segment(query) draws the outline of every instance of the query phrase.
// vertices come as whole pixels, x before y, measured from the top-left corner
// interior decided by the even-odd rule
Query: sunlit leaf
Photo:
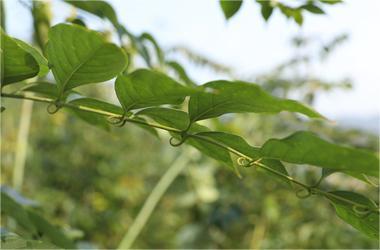
[[[226,81],[216,81],[207,83],[203,87],[211,93],[198,93],[191,96],[189,103],[189,114],[191,122],[216,117],[228,113],[242,113],[246,112],[263,113],[278,113],[282,111],[298,112],[303,114],[312,118],[324,118],[321,115],[312,109],[294,100],[282,99],[272,96],[264,91],[257,85],[247,83],[238,81],[234,82]]]
[[[356,206],[350,203],[345,202],[336,198],[332,196],[326,195],[327,198],[331,200],[335,208],[337,214],[341,219],[369,237],[375,239],[379,240],[379,214],[378,207],[370,200],[366,197],[360,194],[347,191],[334,191],[328,193],[335,196],[343,198],[358,204],[369,208],[369,210],[375,210],[371,212],[367,210],[363,207]]]
[[[116,93],[119,100],[124,109],[127,111],[140,108],[165,104],[181,104],[184,100],[184,98],[195,91],[191,89],[181,85],[171,78],[162,73],[145,69],[141,69],[135,71],[127,76],[119,75],[116,81],[115,86]]]
[[[123,70],[126,65],[127,59],[126,55],[120,48],[113,44],[106,42],[102,36],[98,32],[92,31],[78,25],[58,24],[50,29],[49,34],[49,41],[47,45],[46,51],[49,62],[51,65],[52,71],[56,80],[60,95],[64,92],[78,86],[85,84],[102,82],[110,79],[114,77]]]
[[[224,15],[227,20],[236,14],[239,10],[243,2],[242,0],[236,0],[232,1],[226,0],[220,0],[220,5],[223,11]]]
[[[1,30],[0,29],[1,39],[1,48],[0,52],[1,62],[2,67],[1,72],[1,86],[4,86],[8,84],[21,81],[35,76],[40,72],[40,67],[38,63],[34,57],[27,51],[14,39],[10,37]]]
[[[351,171],[357,173],[362,173],[373,176],[378,176],[379,172],[379,160],[375,155],[363,150],[355,149],[331,143],[322,139],[310,132],[301,131],[293,134],[283,139],[270,139],[262,146],[261,153],[264,157],[276,159],[287,162],[299,164],[308,164],[341,171],[343,170]]]

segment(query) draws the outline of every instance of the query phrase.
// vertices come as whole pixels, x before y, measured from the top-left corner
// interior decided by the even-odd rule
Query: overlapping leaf
[[[51,65],[52,71],[56,80],[60,95],[64,92],[78,86],[85,84],[102,82],[113,78],[125,68],[127,60],[125,53],[118,47],[111,43],[106,42],[102,36],[98,33],[77,25],[58,24],[50,29],[49,34],[49,41],[47,45],[46,51],[49,62]]]
[[[293,134],[283,139],[271,139],[264,144],[261,150],[262,156],[269,158],[277,159],[282,161],[299,164],[308,164],[336,170],[343,171],[348,171],[360,174],[366,174],[372,176],[379,176],[379,160],[375,155],[365,151],[338,145],[329,142],[322,139],[310,132],[301,131]]]
[[[198,136],[204,137],[220,144],[231,149],[244,154],[246,156],[250,157],[253,161],[257,160],[261,157],[260,152],[260,148],[249,145],[242,137],[232,134],[222,132],[209,131],[197,133]],[[285,167],[281,162],[277,160],[267,159],[262,159],[261,162],[268,167],[282,174],[289,176],[289,175]],[[278,178],[279,176],[269,171],[264,171],[265,173],[273,176]]]
[[[334,195],[334,196],[325,195],[327,198],[331,200],[335,208],[337,215],[343,220],[355,228],[368,236],[368,237],[379,240],[379,215],[378,206],[366,197],[360,194],[346,191],[336,191],[328,193]],[[345,202],[334,197],[335,196],[340,197],[350,201],[359,205],[350,203]],[[358,206],[358,205],[364,206],[362,207]]]
[[[210,93],[198,93],[191,96],[189,103],[189,114],[191,122],[216,117],[228,113],[242,113],[246,112],[263,113],[277,113],[283,111],[297,112],[313,118],[324,118],[321,115],[312,109],[294,100],[282,99],[272,96],[264,91],[257,85],[247,83],[238,81],[234,82],[226,81],[213,81],[202,86]]]
[[[1,43],[1,55],[0,53],[2,67],[1,74],[1,86],[20,81],[36,76],[40,72],[40,67],[37,61],[34,56],[24,49],[17,41],[10,37],[1,30],[0,29]]]
[[[195,93],[193,89],[181,85],[171,78],[159,72],[143,69],[135,71],[127,76],[119,75],[115,84],[115,88],[118,99],[126,111],[147,107],[165,104],[181,104],[186,96]]]
[[[48,61],[47,60],[37,49],[21,40],[13,38],[19,46],[32,55],[39,65],[39,71],[38,76],[41,77],[45,76],[49,71]]]

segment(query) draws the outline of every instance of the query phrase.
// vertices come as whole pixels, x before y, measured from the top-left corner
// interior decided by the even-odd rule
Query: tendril
[[[314,194],[312,191],[312,189],[308,187],[303,187],[305,188],[300,189],[295,193],[297,197],[301,199],[305,199],[309,197]],[[304,194],[301,193],[304,191],[306,191],[306,193]]]
[[[364,208],[360,206],[354,205],[352,208],[352,209],[357,216],[361,218],[363,218],[367,216],[371,213],[371,210],[367,207]]]
[[[62,106],[63,105],[59,105],[56,101],[55,103],[50,103],[47,107],[47,112],[52,115],[53,114],[54,114],[59,111],[59,110]]]
[[[247,168],[252,166],[253,161],[248,159],[245,157],[240,157],[237,159],[237,163],[239,166]]]
[[[186,141],[187,137],[188,136],[181,136],[181,139],[177,142],[174,141],[177,140],[175,137],[171,137],[169,140],[169,144],[174,147],[177,147],[181,145]]]
[[[111,116],[107,117],[107,121],[112,125],[119,127],[121,127],[125,125],[127,121],[125,118],[127,117],[124,114],[123,116],[119,117],[121,116]]]

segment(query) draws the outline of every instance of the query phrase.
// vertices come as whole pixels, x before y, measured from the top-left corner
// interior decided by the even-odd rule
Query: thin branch
[[[238,151],[223,144],[202,136],[194,134],[187,134],[187,137],[191,137],[197,139],[213,144],[230,152],[240,157],[243,157],[250,161],[253,161],[252,164],[276,175],[284,179],[304,188],[311,194],[318,194],[323,196],[327,198],[330,197],[339,200],[357,207],[365,208],[373,212],[379,212],[379,208],[373,209],[366,206],[344,198],[322,190],[316,187],[310,186],[306,184],[300,182],[291,177],[271,168],[264,164],[259,161],[255,161],[250,157]],[[63,103],[61,107],[67,107],[90,112],[110,117],[109,116],[117,118],[123,118],[122,115],[110,112],[92,108],[85,106],[79,106],[68,103]],[[131,118],[124,118],[126,122],[144,125],[180,134],[183,132],[181,130],[162,125],[139,120]],[[25,99],[32,100],[37,102],[41,102],[55,104],[53,99],[41,97],[18,94],[1,93],[1,97],[20,99]]]

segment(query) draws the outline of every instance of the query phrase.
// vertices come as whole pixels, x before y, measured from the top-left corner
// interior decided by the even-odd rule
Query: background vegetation
[[[53,115],[46,115],[46,104],[34,104],[27,143],[24,179],[20,191],[24,196],[38,203],[38,208],[49,221],[63,227],[68,235],[77,241],[81,248],[116,248],[129,229],[148,196],[162,176],[178,157],[185,163],[185,168],[170,186],[133,244],[133,248],[378,248],[378,241],[367,238],[339,219],[330,203],[318,197],[299,199],[287,185],[264,173],[250,168],[240,170],[242,178],[215,161],[201,154],[188,146],[174,148],[167,145],[168,136],[162,133],[155,137],[148,130],[129,124],[121,128],[113,127],[109,131],[89,125],[76,117],[74,113],[60,111]],[[230,115],[203,123],[213,128],[238,134],[254,145],[261,145],[270,138],[284,137],[296,130],[309,130],[339,143],[373,151],[379,151],[377,134],[353,129],[345,129],[319,121],[302,120],[293,114],[282,113],[276,116],[266,115]],[[320,77],[306,73],[301,68],[317,66],[347,39],[347,35],[337,34],[329,45],[315,49],[307,49],[311,42],[307,37],[295,37],[291,44],[295,49],[295,54],[276,68],[249,78],[274,95],[286,98],[294,96],[311,105],[320,93],[336,88],[350,92],[350,81],[328,82]],[[22,102],[3,98],[1,105],[7,107],[1,118],[2,135],[1,152],[1,183],[5,186],[14,186],[14,167],[20,145],[18,140],[21,116],[25,115]],[[325,189],[334,188],[357,191],[377,200],[378,190],[350,177],[337,173],[328,177],[321,185]],[[218,64],[186,48],[169,48],[173,57],[180,55],[191,63],[237,78],[244,79],[226,66]],[[287,163],[288,172],[307,183],[316,183],[321,173],[319,168],[297,168]],[[93,87],[81,86],[80,91],[94,97],[115,101],[108,83]],[[36,25],[49,24],[49,19],[42,10],[49,7],[49,3],[39,5],[34,2],[28,2],[34,11],[42,11],[40,15],[32,11],[36,20],[40,19]],[[12,220],[2,215],[2,225],[11,231],[23,235],[23,229]],[[36,32],[36,44],[43,43],[43,33]],[[66,20],[78,23],[83,21],[74,15]],[[293,18],[298,23],[302,23],[296,13]],[[9,88],[15,90],[19,88],[17,84]],[[267,18],[268,13],[264,12],[262,17]],[[148,48],[153,55],[153,46]]]

